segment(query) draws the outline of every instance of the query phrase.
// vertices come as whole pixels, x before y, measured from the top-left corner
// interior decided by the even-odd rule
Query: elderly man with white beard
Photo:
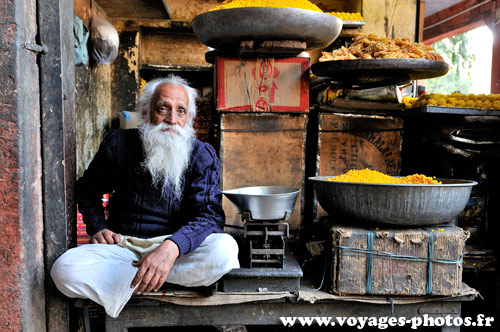
[[[138,101],[137,111],[142,115],[138,129],[118,129],[110,131],[105,137],[96,155],[83,175],[76,183],[76,200],[90,236],[90,244],[70,249],[57,259],[52,268],[51,275],[58,289],[68,297],[89,299],[103,306],[108,316],[117,317],[132,295],[158,291],[166,283],[190,287],[209,287],[226,273],[239,266],[237,242],[222,230],[225,219],[221,204],[221,194],[219,188],[219,164],[214,149],[208,144],[195,139],[193,124],[196,113],[195,100],[197,96],[196,90],[190,87],[184,79],[172,75],[166,78],[154,79],[145,85]],[[110,192],[107,221],[102,206],[102,195]]]

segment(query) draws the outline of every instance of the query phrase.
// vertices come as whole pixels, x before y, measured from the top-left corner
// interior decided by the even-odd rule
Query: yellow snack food
[[[437,106],[448,107],[484,109],[500,109],[500,94],[481,94],[477,95],[473,94],[463,94],[455,92],[447,95],[433,93],[429,95],[424,95],[417,99],[409,97],[404,97],[403,102],[406,108],[412,108],[424,106]]]
[[[361,14],[362,13],[356,12],[328,12],[326,13],[337,17],[343,20],[348,21],[350,20],[355,21],[363,21],[364,19]]]
[[[307,0],[290,0],[286,1],[282,0],[226,0],[221,4],[211,9],[211,11],[225,9],[233,8],[250,7],[276,7],[295,8],[311,10],[321,12],[323,12],[319,7]]]
[[[328,181],[346,182],[367,183],[374,183],[397,184],[441,184],[441,182],[436,180],[435,177],[430,177],[423,175],[419,174],[415,174],[400,178],[391,176],[378,171],[367,169],[357,170],[354,169],[335,177],[327,178]]]

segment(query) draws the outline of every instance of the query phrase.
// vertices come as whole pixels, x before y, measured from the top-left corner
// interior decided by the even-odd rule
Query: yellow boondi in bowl
[[[328,181],[346,182],[369,183],[403,184],[441,184],[442,182],[435,179],[435,177],[430,177],[423,175],[419,174],[415,174],[404,177],[394,177],[383,173],[378,171],[367,169],[361,170],[351,170],[345,173],[335,177],[328,178]]]
[[[249,0],[225,0],[222,4],[215,7],[211,9],[211,11],[216,10],[227,9],[231,8],[252,7],[275,7],[296,8],[316,11],[321,12],[323,11],[319,7],[307,0]]]
[[[326,212],[340,222],[352,221],[356,223],[365,222],[374,225],[391,225],[416,227],[449,223],[464,210],[469,198],[472,188],[477,182],[468,180],[450,179],[436,179],[424,175],[416,174],[405,177],[393,177],[373,170],[366,169],[362,170],[353,170],[337,176],[318,176],[309,178],[313,183],[317,201]]]

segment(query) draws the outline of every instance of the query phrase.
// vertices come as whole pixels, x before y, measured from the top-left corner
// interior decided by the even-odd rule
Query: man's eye
[[[183,108],[179,108],[178,112],[181,114],[185,114],[186,112],[187,111]]]
[[[160,106],[158,109],[158,112],[163,113],[165,113],[167,110],[168,109],[164,106]]]

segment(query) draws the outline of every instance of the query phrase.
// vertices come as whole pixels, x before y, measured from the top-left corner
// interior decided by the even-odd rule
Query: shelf
[[[456,114],[461,115],[482,116],[500,116],[500,110],[496,109],[484,109],[462,108],[451,107],[431,106],[423,106],[421,107],[408,109],[405,111],[409,113],[412,112],[418,113],[437,114]]]
[[[165,71],[173,71],[194,72],[213,72],[213,66],[204,66],[176,65],[163,65],[147,64],[143,64],[141,65],[140,66],[140,70],[144,70]]]

